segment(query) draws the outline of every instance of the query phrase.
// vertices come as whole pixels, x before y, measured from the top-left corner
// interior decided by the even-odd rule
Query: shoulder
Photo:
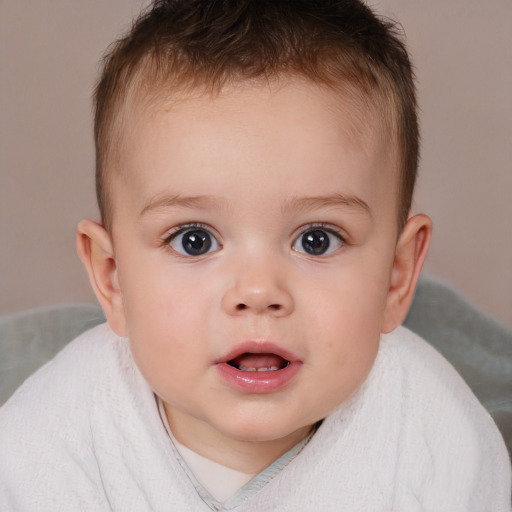
[[[0,480],[3,484],[0,493],[0,505],[16,509],[13,504],[18,504],[22,510],[32,509],[28,501],[15,500],[38,499],[37,489],[47,488],[44,493],[51,496],[54,485],[54,496],[64,496],[63,486],[72,482],[71,489],[83,480],[83,498],[93,504],[100,494],[96,488],[98,481],[95,476],[97,469],[94,464],[93,444],[91,440],[91,422],[99,405],[97,398],[112,386],[112,375],[119,371],[119,367],[128,362],[129,352],[126,341],[118,337],[104,324],[87,331],[69,344],[52,360],[42,367],[21,386],[0,410]]]
[[[123,353],[127,351],[123,345],[127,345],[122,338],[117,337],[105,323],[87,331],[71,342],[53,358],[27,379],[0,409],[0,431],[4,440],[5,432],[15,428],[21,435],[32,430],[47,430],[57,425],[79,423],[88,407],[93,405],[90,397],[94,395],[97,389],[104,386],[104,382],[119,363],[119,359],[123,357]]]
[[[404,327],[400,327],[392,333],[382,336],[382,346],[378,356],[381,360],[379,364],[396,375],[395,382],[400,388],[400,393],[412,418],[418,418],[426,435],[432,429],[436,433],[443,428],[446,434],[454,430],[460,437],[464,432],[477,434],[484,443],[486,439],[497,440],[500,448],[505,446],[493,420],[471,390],[468,385],[447,360],[430,344]]]
[[[458,405],[457,409],[463,411],[466,407],[472,411],[486,412],[483,407],[470,389],[468,385],[449,362],[431,345],[419,336],[404,327],[400,327],[391,333],[382,336],[380,349],[376,362],[376,366],[381,365],[385,371],[391,367],[399,379],[403,380],[402,384],[410,393],[414,393],[414,403],[425,405],[429,403],[437,407]]]
[[[74,402],[78,392],[89,393],[92,385],[101,380],[103,372],[107,367],[115,365],[126,350],[127,342],[114,334],[107,324],[102,324],[85,332],[71,342],[52,359],[44,365],[24,382],[0,410],[3,416],[9,411],[29,402],[36,407],[48,400],[54,401],[58,399],[61,403]]]
[[[410,472],[416,479],[412,485],[418,490],[422,488],[435,488],[441,494],[445,488],[458,489],[458,497],[471,496],[472,503],[479,503],[484,507],[491,504],[489,500],[506,503],[510,500],[510,463],[504,442],[492,418],[474,395],[468,386],[447,360],[424,340],[402,326],[392,333],[382,337],[382,348],[379,354],[380,364],[395,371],[403,403],[403,431],[405,447],[402,461],[406,470],[408,465],[414,465],[419,471]]]

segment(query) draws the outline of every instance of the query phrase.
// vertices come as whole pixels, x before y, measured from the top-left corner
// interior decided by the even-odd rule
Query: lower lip
[[[248,393],[255,393],[259,394],[275,392],[285,387],[299,371],[302,365],[300,362],[292,362],[283,369],[271,371],[245,371],[239,370],[226,363],[217,363],[217,370],[224,381],[241,391]]]

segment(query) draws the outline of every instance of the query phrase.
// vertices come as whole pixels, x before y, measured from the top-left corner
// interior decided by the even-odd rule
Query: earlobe
[[[90,283],[112,329],[120,336],[126,336],[126,326],[122,296],[119,284],[117,268],[112,241],[109,234],[101,224],[90,220],[83,220],[78,224],[76,240],[77,252],[88,272]]]
[[[410,218],[402,230],[397,243],[386,304],[382,332],[385,333],[390,332],[403,323],[412,302],[420,273],[428,252],[432,231],[432,224],[430,218],[425,215],[421,214]]]

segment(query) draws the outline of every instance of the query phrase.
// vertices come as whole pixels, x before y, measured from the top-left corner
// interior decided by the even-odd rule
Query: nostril
[[[271,304],[267,306],[267,309],[275,311],[281,310],[280,309],[283,307],[279,304]],[[237,311],[241,311],[245,310],[249,308],[249,306],[243,303],[239,303],[238,305],[237,303],[236,309]]]

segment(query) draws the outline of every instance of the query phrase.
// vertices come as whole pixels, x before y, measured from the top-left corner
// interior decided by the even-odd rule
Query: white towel
[[[242,512],[354,511],[505,512],[510,510],[510,462],[502,439],[493,421],[448,363],[426,343],[405,329],[401,328],[383,338],[376,362],[367,380],[354,397],[330,415],[302,451],[281,471],[257,491],[236,496],[218,509]],[[26,382],[0,411],[0,512],[114,511],[127,512],[161,511],[198,512],[211,510],[182,468],[160,419],[153,393],[141,376],[132,360],[127,341],[114,335],[105,324],[82,335]]]

